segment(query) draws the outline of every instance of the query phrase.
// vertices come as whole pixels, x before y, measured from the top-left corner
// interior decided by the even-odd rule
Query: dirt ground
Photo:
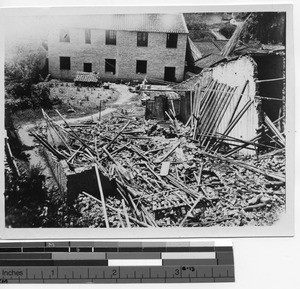
[[[110,89],[106,89],[102,87],[80,87],[76,86],[72,83],[66,83],[62,82],[57,86],[52,87],[50,91],[50,96],[52,99],[59,98],[62,102],[62,104],[58,105],[62,113],[66,113],[73,117],[91,114],[98,112],[100,108],[103,110],[105,109],[108,103],[115,102],[118,98],[120,94],[116,89],[115,85],[111,85]]]
[[[125,91],[130,97],[125,94],[126,101],[134,95],[128,91],[128,86],[122,85],[110,84],[110,89],[105,89],[102,87],[76,87],[73,83],[63,82],[57,82],[50,90],[50,98],[57,100],[52,109],[47,109],[45,110],[49,116],[55,119],[60,119],[55,111],[58,110],[66,118],[79,118],[81,117],[99,114],[99,110],[104,111],[116,102],[118,102],[121,94],[121,100]],[[32,123],[38,124],[43,117],[41,109],[28,109],[15,112],[12,117],[16,127],[21,127],[25,124],[31,125]],[[123,102],[122,99],[120,104]]]

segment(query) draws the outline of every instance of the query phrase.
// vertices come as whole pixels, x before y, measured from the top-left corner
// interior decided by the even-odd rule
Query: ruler
[[[175,241],[165,242],[150,241],[144,242],[124,241],[118,242],[108,241],[84,241],[34,242],[0,242],[0,283],[181,283],[204,282],[234,282],[234,267],[233,248],[231,242],[206,242],[202,241],[182,242]]]

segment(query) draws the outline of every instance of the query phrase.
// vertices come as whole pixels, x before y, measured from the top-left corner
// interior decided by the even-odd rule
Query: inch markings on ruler
[[[90,242],[79,242],[15,242],[8,243],[0,242],[0,283],[181,283],[204,282],[235,282],[233,248],[231,243],[217,242],[132,242],[106,242],[102,241]]]

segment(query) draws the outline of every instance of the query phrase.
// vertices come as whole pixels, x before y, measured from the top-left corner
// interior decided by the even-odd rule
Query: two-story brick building
[[[184,77],[185,62],[188,32],[184,18],[182,14],[115,14],[113,15],[69,16],[56,18],[48,38],[49,71],[52,77],[67,80],[73,80],[77,71],[98,72],[103,80],[130,80],[135,79],[140,80],[146,77],[151,81],[160,80],[181,82]]]

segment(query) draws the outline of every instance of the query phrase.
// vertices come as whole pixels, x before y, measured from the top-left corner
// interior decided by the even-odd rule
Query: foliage
[[[250,14],[251,15],[246,24],[241,36],[241,40],[247,43],[250,39],[258,41],[264,44],[285,44],[285,20],[286,16],[285,12],[255,12]],[[238,15],[240,19],[244,19],[246,15],[243,14]]]
[[[219,29],[219,32],[223,35],[228,39],[230,39],[235,30],[236,27],[235,26],[230,24],[231,23],[224,23],[224,25],[223,23]]]
[[[210,37],[209,34],[209,29],[207,24],[198,20],[201,18],[199,14],[200,13],[185,13],[184,16],[186,21],[187,27],[189,31],[189,37],[193,40],[197,40],[206,38]]]
[[[199,30],[190,30],[189,32],[189,36],[193,42],[194,41],[206,39],[211,39],[215,38],[209,33],[211,32]]]
[[[30,96],[31,92],[31,86],[39,82],[41,78],[40,74],[43,72],[45,61],[45,55],[39,51],[35,50],[29,50],[21,46],[17,47],[15,57],[10,60],[6,61],[5,66],[5,84],[6,94],[14,98],[25,98]]]
[[[250,17],[247,22],[241,36],[241,40],[247,43],[251,40],[260,42],[264,44],[285,44],[285,29],[286,29],[285,25],[286,13],[284,12],[252,12]],[[191,40],[195,39],[206,38],[209,26],[201,21],[203,21],[199,13],[185,13],[184,15],[190,34]],[[220,31],[225,37],[230,38],[234,30],[234,26],[228,23],[226,24],[221,24]],[[234,19],[239,22],[244,21],[248,17],[249,13],[242,12],[240,13],[236,13]]]
[[[39,107],[46,108],[50,108],[52,107],[52,103],[50,99],[50,87],[49,82],[41,82],[32,86],[31,91],[32,107],[35,108]]]
[[[192,21],[188,23],[187,24],[188,30],[194,30],[209,31],[207,24],[202,22],[198,22],[194,20],[195,21]]]
[[[60,104],[63,102],[57,96],[51,98],[50,93],[50,88],[56,85],[56,81],[52,81],[46,82],[40,82],[31,86],[31,92],[30,96],[25,96],[21,98],[16,99],[12,97],[6,97],[5,105],[7,111],[16,112],[21,110],[42,108],[47,109],[51,109],[53,105]]]
[[[22,173],[20,177],[16,177],[9,169],[6,169],[5,174],[5,206],[6,226],[18,228],[35,227],[65,227],[72,226],[78,215],[76,211],[68,206],[64,195],[57,189],[53,187],[47,188],[45,182],[45,178],[40,167],[32,167],[26,172]]]
[[[23,172],[19,178],[15,176],[7,169],[5,173],[5,198],[6,220],[7,225],[14,227],[38,227],[41,225],[41,221],[39,217],[43,209],[43,205],[46,199],[47,191],[44,184],[45,182],[45,177],[41,173],[41,169],[38,167],[33,167],[27,172]]]

